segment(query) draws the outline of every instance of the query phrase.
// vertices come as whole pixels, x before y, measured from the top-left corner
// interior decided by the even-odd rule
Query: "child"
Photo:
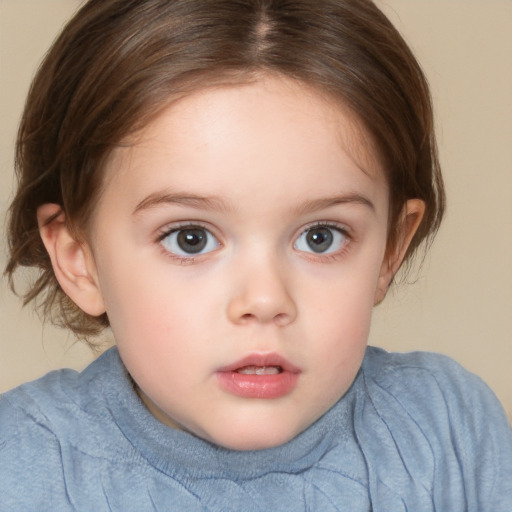
[[[69,23],[48,54],[32,85],[21,126],[17,148],[18,190],[11,207],[9,278],[19,266],[36,266],[42,273],[24,299],[42,298],[45,314],[87,340],[109,325],[117,344],[81,373],[63,370],[4,394],[0,402],[0,510],[351,511],[512,511],[512,433],[499,403],[483,383],[446,358],[430,354],[391,354],[366,346],[373,306],[383,300],[397,270],[434,236],[443,215],[444,193],[436,152],[431,106],[425,78],[402,38],[370,0],[89,0]]]

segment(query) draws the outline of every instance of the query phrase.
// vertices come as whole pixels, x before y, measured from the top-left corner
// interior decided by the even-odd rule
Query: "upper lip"
[[[233,363],[219,369],[218,372],[232,372],[248,366],[263,367],[281,367],[282,370],[293,373],[300,373],[300,368],[294,365],[281,355],[276,353],[254,353],[244,357],[241,359]]]

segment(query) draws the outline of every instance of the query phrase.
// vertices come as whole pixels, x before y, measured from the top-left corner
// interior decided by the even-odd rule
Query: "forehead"
[[[207,188],[212,181],[218,184],[217,191],[226,185],[225,180],[230,180],[231,188],[241,177],[250,187],[263,188],[268,184],[261,181],[257,171],[274,167],[273,181],[282,179],[281,193],[294,189],[289,184],[315,174],[321,177],[324,170],[350,167],[353,171],[353,182],[358,182],[362,188],[367,182],[386,188],[385,177],[370,137],[355,115],[341,103],[300,82],[278,76],[266,76],[249,83],[213,87],[200,90],[171,103],[141,131],[132,136],[113,152],[106,168],[104,191],[109,189],[111,185],[119,191],[127,181],[137,183],[137,196],[152,192],[151,188],[169,186],[169,179],[174,187],[183,188],[194,182]],[[292,165],[295,172],[290,172]]]

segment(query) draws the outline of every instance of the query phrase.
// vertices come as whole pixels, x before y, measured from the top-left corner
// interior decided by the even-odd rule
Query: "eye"
[[[335,252],[341,249],[348,242],[348,236],[341,228],[324,225],[318,225],[304,230],[294,244],[294,248],[300,251],[321,254],[327,254]]]
[[[199,226],[188,226],[173,229],[165,234],[160,238],[160,242],[167,251],[179,256],[193,256],[208,253],[218,248],[220,244],[213,234],[206,229]]]

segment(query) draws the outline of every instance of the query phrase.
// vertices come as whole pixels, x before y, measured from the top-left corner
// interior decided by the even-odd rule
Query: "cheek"
[[[326,369],[326,379],[344,374],[349,379],[355,375],[363,357],[369,334],[375,294],[380,268],[380,261],[374,257],[366,260],[361,259],[356,264],[331,275],[329,279],[323,279],[323,287],[311,286],[303,291],[303,296],[309,297],[303,308],[306,312],[303,327],[308,334],[308,338],[317,340],[313,355]]]
[[[348,370],[352,366],[358,367],[366,346],[369,334],[373,304],[370,293],[365,293],[361,290],[355,290],[351,293],[346,292],[338,294],[331,298],[331,302],[317,309],[316,314],[310,316],[305,327],[313,339],[317,340],[318,346],[315,351],[319,359],[323,359],[323,364],[328,367]]]
[[[166,290],[166,284],[155,271],[154,266],[146,264],[135,257],[134,251],[129,249],[125,250],[113,243],[113,247],[104,247],[104,251],[97,259],[98,274],[101,291],[112,330],[118,344],[127,343],[134,339],[139,339],[143,334],[145,339],[159,339],[153,335],[165,326],[161,323],[170,316],[166,310],[169,302],[163,298]]]
[[[301,294],[308,302],[306,312],[311,321],[316,323],[319,328],[332,329],[341,329],[345,332],[349,331],[355,335],[359,333],[364,334],[368,329],[373,309],[375,295],[380,273],[381,261],[378,255],[371,254],[365,258],[363,254],[359,259],[355,259],[348,265],[327,269],[327,274],[318,276],[313,280],[305,281]]]
[[[101,267],[102,289],[107,312],[116,342],[123,353],[144,354],[143,360],[154,358],[155,362],[172,348],[175,354],[180,350],[180,357],[188,357],[187,352],[193,352],[197,343],[205,337],[205,325],[211,323],[216,303],[212,298],[210,281],[193,282],[183,276],[182,268],[177,270],[165,261],[154,260],[143,262],[132,258],[132,262],[126,259],[118,264],[108,264]],[[116,261],[110,257],[107,262]]]

